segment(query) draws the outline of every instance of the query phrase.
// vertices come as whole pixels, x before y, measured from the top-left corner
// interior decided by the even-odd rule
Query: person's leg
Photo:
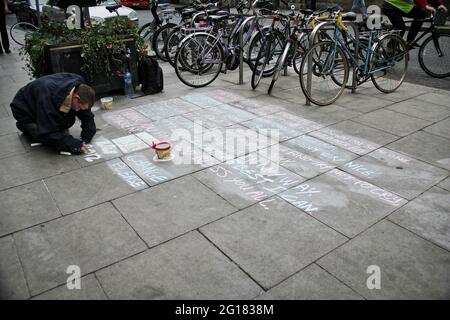
[[[389,19],[393,27],[393,30],[400,30],[400,35],[402,38],[405,32],[405,25],[404,21],[402,17],[403,12],[395,7],[385,2],[384,2],[382,11]]]
[[[406,42],[409,43],[413,42],[417,35],[423,23],[422,21],[417,21],[417,19],[425,19],[426,15],[426,12],[416,7],[415,7],[408,13],[404,16],[415,19],[412,23],[408,33]]]
[[[367,9],[365,4],[365,0],[359,0],[360,2],[359,7],[360,5],[360,10],[363,17],[363,19],[367,17]]]
[[[37,124],[35,123],[18,122],[17,121],[16,126],[19,130],[25,134],[26,134],[31,137],[32,140],[37,141],[38,141]]]
[[[353,12],[357,12],[355,11],[356,9],[358,0],[353,0],[351,10],[349,11]]]
[[[2,45],[4,50],[8,53],[10,52],[9,47],[9,42],[8,35],[6,27],[6,21],[5,14],[2,7],[0,11],[0,28]],[[0,48],[1,50],[1,45]]]

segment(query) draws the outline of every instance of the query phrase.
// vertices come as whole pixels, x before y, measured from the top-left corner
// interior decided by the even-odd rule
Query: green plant
[[[137,27],[125,17],[116,17],[106,20],[102,23],[89,26],[81,30],[73,29],[69,29],[64,23],[55,21],[48,21],[44,23],[34,32],[27,35],[26,44],[20,52],[26,61],[25,67],[30,75],[37,78],[45,74],[46,69],[45,60],[45,47],[49,45],[72,44],[77,44],[81,45],[81,54],[83,61],[82,73],[86,76],[88,81],[93,79],[96,74],[105,74],[111,77],[114,69],[121,70],[123,66],[122,54],[125,49],[124,39],[133,39],[134,41],[137,53],[142,56],[146,53],[143,39],[139,36]]]

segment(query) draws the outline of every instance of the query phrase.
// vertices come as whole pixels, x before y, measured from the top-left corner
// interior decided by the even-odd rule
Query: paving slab
[[[389,217],[390,220],[425,238],[450,251],[450,193],[440,188],[433,187],[417,198],[398,210]]]
[[[250,299],[258,295],[261,288],[257,285],[234,264],[196,231],[191,233],[170,241],[136,256],[97,272],[98,278],[107,295],[112,299],[156,299],[169,300],[187,299],[191,300],[202,299],[206,300],[213,299]]]
[[[442,120],[449,116],[450,116],[450,108],[446,107],[442,105],[433,103],[419,99],[413,98],[408,100],[393,104],[387,108],[387,109],[414,117],[434,122]]]
[[[118,146],[114,144],[112,140],[115,135],[111,138],[111,134],[104,135],[100,134],[96,135],[90,143],[91,150],[93,151],[88,154],[79,155],[76,159],[80,166],[84,167],[101,162],[117,158],[123,155]]]
[[[290,105],[290,104],[274,98],[269,96],[259,96],[229,103],[233,106],[252,113],[257,115],[262,116],[279,112],[286,111],[286,107]]]
[[[46,180],[47,185],[58,206],[63,214],[67,214],[93,206],[143,189],[148,187],[146,183],[141,179],[124,163],[119,159],[115,159],[65,174],[53,177]]]
[[[192,94],[185,95],[181,97],[182,99],[198,106],[201,108],[208,108],[217,106],[224,103],[220,99],[215,99],[203,93],[190,93]]]
[[[14,232],[41,223],[60,217],[61,215],[48,190],[43,181],[37,181],[26,185],[13,188],[0,192],[0,236]]]
[[[428,164],[391,150],[385,148],[381,148],[364,156],[346,163],[338,168],[355,176],[400,195],[402,197],[411,200],[442,180],[448,176],[448,171]]]
[[[0,300],[8,300],[27,299],[30,295],[19,258],[15,246],[13,236],[1,237],[0,240]]]
[[[448,178],[444,180],[438,184],[439,187],[444,189],[448,191],[450,191],[450,177],[448,177]]]
[[[236,158],[256,151],[278,143],[278,131],[254,130],[248,128],[241,125],[233,125],[226,128],[221,128],[197,130],[194,131],[193,139],[188,140],[191,142],[197,147],[203,150],[215,158],[222,162]]]
[[[373,111],[387,106],[393,103],[392,101],[383,99],[382,97],[376,97],[368,96],[363,94],[359,91],[352,93],[344,91],[344,92],[334,104],[344,107],[348,109],[354,110],[365,113]]]
[[[11,111],[9,105],[3,104],[4,105],[0,105],[0,119],[7,118],[11,118],[12,116]]]
[[[121,159],[149,185],[153,186],[166,181],[194,172],[201,170],[219,163],[220,162],[192,144],[185,141],[179,143],[171,149],[171,154],[174,160],[166,161],[159,160],[153,150],[147,150],[125,156]]]
[[[148,118],[152,120],[158,120],[195,111],[200,109],[200,107],[196,105],[179,98],[172,99],[166,100],[161,101],[153,102],[138,106],[133,107],[132,109],[141,113]]]
[[[404,136],[408,135],[425,127],[433,123],[430,121],[408,116],[403,114],[385,109],[381,109],[360,116],[353,119],[355,121],[393,134],[399,136]]]
[[[42,294],[36,296],[31,299],[34,300],[107,300],[108,298],[103,291],[99,283],[93,274],[90,274],[81,278],[80,279],[80,289],[68,289],[67,284],[58,287]]]
[[[445,138],[450,139],[450,118],[446,118],[448,119],[443,120],[432,125],[424,129],[424,131],[429,132],[429,133],[444,137]]]
[[[120,129],[130,133],[146,131],[148,128],[152,128],[151,124],[153,121],[145,116],[141,113],[135,110],[127,108],[129,109],[125,109],[104,113],[101,114],[103,120],[117,129]]]
[[[420,95],[415,98],[418,100],[420,100],[444,106],[448,108],[449,107],[448,100],[448,95],[449,91],[445,90],[441,90],[442,93],[436,92],[428,92]]]
[[[394,135],[351,121],[344,121],[339,123],[310,133],[310,135],[359,155],[363,155],[381,147],[382,146],[399,138]]]
[[[205,94],[215,99],[227,104],[245,99],[259,95],[259,93],[253,91],[248,89],[241,85],[231,85],[224,89],[218,89],[206,92]],[[236,78],[236,81],[238,81],[238,74],[235,74]]]
[[[16,126],[16,122],[14,118],[10,117],[5,117],[7,118],[1,118],[0,121],[0,136],[7,134],[16,133],[14,132],[19,132],[19,131]]]
[[[359,90],[360,93],[366,95],[377,98],[381,98],[387,100],[393,101],[394,102],[398,102],[419,96],[430,91],[427,87],[417,85],[404,82],[397,90],[391,93],[384,93],[380,91],[374,86],[370,86],[366,88]]]
[[[200,229],[202,233],[256,281],[266,289],[270,288],[292,275],[323,255],[345,242],[347,238],[302,212],[278,197],[272,197],[239,212],[212,223]]]
[[[31,152],[6,158],[0,160],[0,190],[24,184],[44,178],[56,175],[79,168],[79,166],[73,157],[59,155],[54,151],[53,151],[42,148]]]
[[[450,299],[450,253],[404,229],[390,222],[383,220],[356,238],[340,247],[318,261],[318,264],[346,284],[368,299]],[[378,266],[380,270],[380,289],[368,289],[367,285],[370,275],[374,276],[373,271],[367,272],[369,266]]]
[[[258,300],[360,300],[364,298],[353,290],[341,282],[324,270],[315,264],[312,264],[290,278],[258,297]]]
[[[279,148],[279,152],[268,150],[273,148],[272,146],[259,152],[263,156],[269,155],[269,159],[277,163],[283,167],[292,171],[297,174],[306,178],[311,178],[336,167],[357,157],[355,154],[307,135],[303,135],[296,138],[283,142],[280,146],[274,146]]]
[[[151,147],[138,137],[138,136],[132,134],[130,135],[129,135],[112,139],[112,142],[119,148],[122,153],[126,154],[150,148]]]
[[[289,108],[289,112],[302,118],[318,123],[322,127],[330,125],[341,121],[346,120],[357,117],[363,113],[353,110],[348,109],[337,105],[330,105],[324,108],[319,106],[311,105],[313,106],[299,105],[293,105]]]
[[[11,133],[13,134],[9,134],[0,136],[0,159],[14,155],[19,154],[26,152],[26,150],[22,144],[22,143],[19,137],[18,133]]]
[[[235,208],[199,182],[190,176],[187,176],[113,201],[114,204],[147,244],[151,247],[195,229],[203,225],[236,211]]]
[[[386,147],[392,150],[400,152],[420,160],[425,161],[433,165],[450,170],[450,145],[449,140],[442,137],[421,131],[420,131],[387,145]]]
[[[226,127],[258,117],[257,115],[226,104],[223,104],[215,107],[208,108],[206,112],[202,108],[201,110],[185,114],[184,113],[184,117],[199,124],[208,129],[218,128],[222,127]]]
[[[262,117],[257,118],[243,123],[241,124],[254,130],[264,130],[272,129],[279,130],[279,140],[284,141],[301,135],[312,131],[317,130],[325,126],[321,124],[292,114],[287,112],[281,112],[272,114]]]
[[[302,183],[305,179],[254,153],[246,156],[234,159],[194,174],[192,175],[236,207],[241,209],[260,201],[264,200],[273,195],[277,194]]]
[[[75,265],[80,267],[81,275],[87,274],[145,250],[146,246],[110,203],[100,205],[66,217],[14,234],[16,244],[30,289],[33,296],[65,283],[71,273],[66,273],[68,266]]]
[[[348,237],[352,238],[391,213],[406,203],[407,201],[400,197],[392,193],[337,169],[334,169],[330,171],[280,194],[281,197],[327,225],[342,233]]]

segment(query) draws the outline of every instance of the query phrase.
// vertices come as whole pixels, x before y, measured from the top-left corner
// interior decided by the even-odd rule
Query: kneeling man
[[[59,151],[70,152],[76,154],[84,153],[90,150],[83,144],[90,142],[96,132],[96,127],[93,114],[90,110],[95,101],[95,91],[89,86],[85,84],[83,78],[77,74],[67,73],[58,73],[41,77],[28,84],[19,90],[11,103],[12,114],[17,121],[16,125],[19,130],[28,135],[35,141],[54,147]],[[81,139],[76,139],[67,131],[75,122],[75,116],[81,120]]]

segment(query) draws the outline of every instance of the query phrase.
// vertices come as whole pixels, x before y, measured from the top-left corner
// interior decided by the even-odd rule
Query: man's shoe
[[[10,49],[6,49],[5,51],[8,55],[9,54],[11,53]]]

